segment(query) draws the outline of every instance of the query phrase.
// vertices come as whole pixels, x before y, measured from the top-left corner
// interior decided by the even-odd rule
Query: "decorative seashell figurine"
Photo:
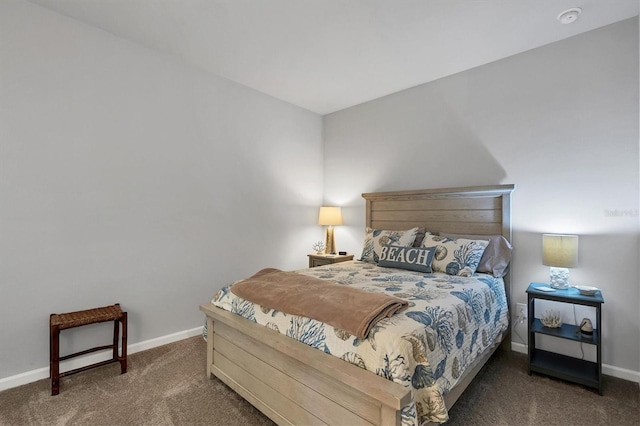
[[[313,250],[315,250],[317,254],[323,254],[325,250],[325,245],[323,241],[318,241],[312,245]]]
[[[558,328],[562,326],[562,321],[561,316],[559,311],[547,311],[541,316],[540,320],[545,327],[554,328]]]

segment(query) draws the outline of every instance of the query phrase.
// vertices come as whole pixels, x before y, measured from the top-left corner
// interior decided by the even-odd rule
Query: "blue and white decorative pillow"
[[[409,270],[427,273],[433,272],[431,266],[436,248],[412,247],[401,247],[390,245],[382,246],[380,257],[378,264],[379,266]]]
[[[474,274],[479,264],[485,249],[488,245],[488,241],[484,240],[454,239],[441,236],[430,235],[426,235],[422,243],[422,247],[431,248],[436,248],[432,265],[433,272],[442,272],[449,275],[470,276]]]
[[[409,247],[412,246],[418,232],[419,227],[417,227],[404,231],[400,231],[382,230],[367,228],[363,246],[362,256],[360,260],[368,262],[378,262],[379,260],[382,247],[386,245],[403,246]]]

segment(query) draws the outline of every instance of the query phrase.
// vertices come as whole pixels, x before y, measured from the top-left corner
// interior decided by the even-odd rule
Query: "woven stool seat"
[[[114,321],[122,318],[123,313],[119,305],[112,305],[109,306],[62,314],[52,314],[50,320],[51,325],[57,325],[60,330],[95,323],[110,321]]]
[[[123,312],[119,304],[69,313],[50,314],[50,375],[52,386],[52,395],[59,394],[60,378],[83,371],[115,362],[119,362],[121,367],[121,374],[126,373],[127,367],[127,312]],[[95,347],[61,357],[59,353],[60,335],[61,330],[108,321],[114,321],[112,344]],[[98,351],[107,350],[112,350],[112,358],[107,360],[64,372],[60,372],[60,362],[68,359]],[[122,330],[122,335],[120,343],[120,326]],[[119,354],[119,344],[121,348],[121,354]]]

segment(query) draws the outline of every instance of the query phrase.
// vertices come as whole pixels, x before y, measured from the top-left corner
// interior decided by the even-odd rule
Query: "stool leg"
[[[120,362],[121,366],[121,374],[126,373],[127,369],[127,312],[123,312],[123,315],[121,320],[122,326],[122,354]]]
[[[115,360],[119,360],[118,354],[119,336],[119,320],[117,319],[115,320],[114,321],[114,325],[113,342],[112,346],[113,352],[113,356],[112,358],[115,362]]]
[[[50,375],[52,388],[51,395],[53,396],[59,394],[59,333],[60,331],[58,326],[50,325]]]

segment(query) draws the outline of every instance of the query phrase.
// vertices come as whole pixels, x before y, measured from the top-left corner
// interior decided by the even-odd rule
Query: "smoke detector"
[[[577,20],[582,10],[581,8],[572,8],[560,13],[557,17],[558,21],[563,24],[570,24]]]

